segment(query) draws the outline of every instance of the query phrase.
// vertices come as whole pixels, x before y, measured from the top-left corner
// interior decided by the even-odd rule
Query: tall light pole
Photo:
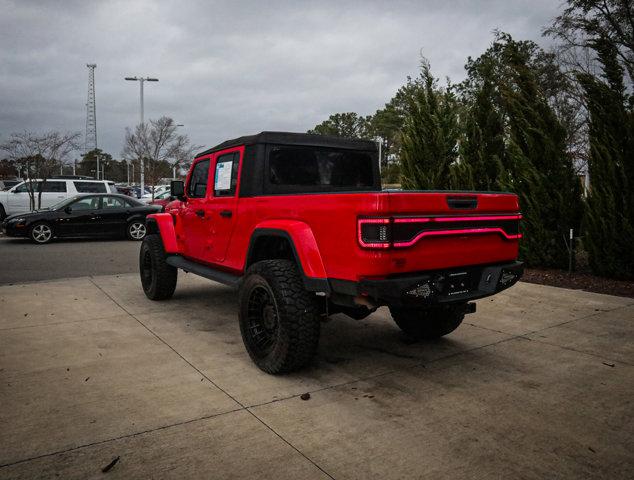
[[[143,125],[144,123],[144,85],[143,87],[145,81],[156,82],[160,81],[156,78],[144,77],[125,77],[125,80],[130,81],[138,81],[140,84],[140,124]],[[140,157],[140,173],[141,195],[145,194],[144,189],[144,159]]]

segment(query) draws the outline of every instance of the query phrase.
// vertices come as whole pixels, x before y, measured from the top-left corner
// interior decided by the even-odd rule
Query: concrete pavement
[[[183,273],[173,300],[153,303],[144,297],[136,274],[87,277],[0,287],[0,478],[411,478],[634,478],[634,299],[521,283],[504,293],[478,302],[478,313],[469,316],[457,332],[438,342],[409,343],[382,309],[361,322],[339,315],[323,325],[319,356],[309,370],[276,378],[260,372],[251,362],[242,345],[237,322],[237,295],[227,288]],[[106,475],[101,469],[118,457],[117,462]],[[306,392],[312,394],[307,402],[298,396]]]

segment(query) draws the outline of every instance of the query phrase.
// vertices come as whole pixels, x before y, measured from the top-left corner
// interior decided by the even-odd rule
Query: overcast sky
[[[384,105],[409,76],[416,76],[421,52],[430,59],[434,75],[462,80],[466,56],[477,56],[489,46],[494,28],[506,31],[518,39],[532,39],[546,45],[540,30],[555,16],[559,8],[559,0],[403,1],[246,1],[104,1],[72,0],[60,1],[0,0],[0,143],[12,132],[24,130],[43,131],[53,129],[85,132],[88,63],[95,63],[98,146],[118,158],[122,148],[125,127],[139,123],[139,84],[124,81],[123,76],[157,76],[160,82],[145,84],[145,119],[167,115],[186,126],[182,129],[197,144],[209,147],[226,139],[267,130],[305,131],[335,112],[355,111],[366,116]]]

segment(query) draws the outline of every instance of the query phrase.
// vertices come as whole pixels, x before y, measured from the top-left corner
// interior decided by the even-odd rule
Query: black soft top
[[[236,146],[262,144],[294,145],[324,147],[343,149],[366,151],[376,151],[377,149],[375,142],[368,140],[355,139],[333,136],[286,132],[263,131],[257,134],[240,137],[223,142],[209,149],[197,154],[195,158]]]

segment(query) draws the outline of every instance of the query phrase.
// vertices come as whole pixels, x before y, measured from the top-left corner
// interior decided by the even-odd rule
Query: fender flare
[[[172,215],[165,213],[158,213],[154,214],[151,214],[146,217],[147,234],[159,234],[162,240],[165,252],[172,254],[179,253]]]
[[[245,269],[251,264],[257,239],[263,236],[276,236],[284,238],[288,241],[304,281],[305,288],[310,291],[330,293],[331,290],[318,246],[312,230],[308,224],[295,220],[268,220],[257,224],[251,235],[245,263]]]

